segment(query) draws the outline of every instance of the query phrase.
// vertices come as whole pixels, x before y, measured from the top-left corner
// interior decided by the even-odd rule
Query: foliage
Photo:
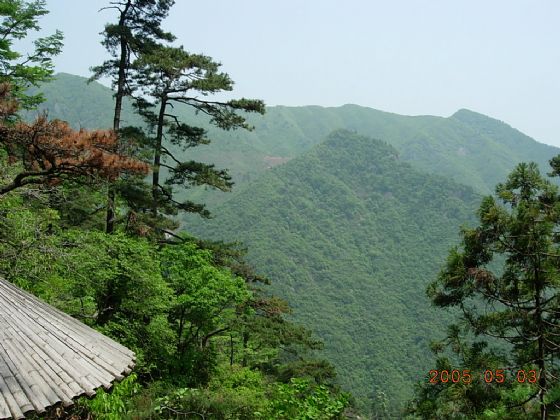
[[[14,42],[26,38],[30,31],[39,31],[38,19],[49,12],[45,9],[46,0],[27,1],[21,0],[0,0],[0,15],[3,19],[0,23],[0,83],[9,82],[13,86],[14,94],[24,109],[32,109],[44,99],[42,94],[30,95],[25,92],[31,86],[37,86],[42,82],[50,80],[53,73],[53,67],[52,57],[60,53],[62,46],[63,34],[58,30],[52,35],[34,40],[34,50],[26,56],[12,49]]]
[[[169,360],[174,353],[169,343],[173,341],[173,332],[167,321],[166,316],[172,292],[162,278],[158,267],[159,263],[156,252],[146,240],[129,238],[121,234],[110,236],[95,231],[71,230],[61,231],[58,225],[59,216],[51,209],[40,206],[34,210],[32,206],[24,207],[24,201],[13,199],[0,201],[2,239],[0,243],[0,273],[7,279],[31,291],[74,316],[95,326],[102,331],[133,349],[137,354],[137,370],[143,374],[160,374],[167,371]]]
[[[224,131],[212,127],[205,116],[178,104],[173,110],[181,122],[208,129],[208,137],[212,139],[211,144],[188,149],[188,159],[184,157],[186,152],[168,142],[163,145],[180,160],[190,160],[215,164],[216,168],[227,168],[238,189],[265,174],[269,168],[297,157],[322,141],[331,131],[341,128],[357,131],[364,135],[386,141],[396,149],[400,161],[408,162],[422,171],[451,178],[484,194],[492,192],[494,187],[521,161],[535,161],[542,167],[559,152],[557,148],[539,143],[502,122],[468,110],[462,110],[447,118],[424,116],[409,117],[353,105],[329,108],[314,106],[296,107],[276,106],[267,108],[266,115],[247,115],[247,122],[256,128],[252,131]],[[55,80],[44,86],[46,101],[44,107],[51,116],[69,121],[76,127],[103,128],[112,126],[112,115],[108,112],[113,103],[111,90],[95,83],[86,86],[86,79],[60,73]],[[200,187],[194,187],[186,191],[177,190],[176,201],[188,200],[205,203],[208,210],[212,212],[232,195]],[[133,113],[131,104],[124,100],[123,117],[129,125],[139,125],[140,121]],[[185,217],[185,225],[200,223],[196,217]],[[91,103],[92,110],[83,106]]]
[[[175,331],[176,337],[174,344],[176,348],[177,360],[174,367],[178,373],[183,374],[194,384],[207,382],[213,367],[208,357],[212,355],[213,341],[231,330],[237,321],[238,307],[246,302],[251,296],[243,279],[232,276],[229,271],[212,266],[210,252],[198,250],[195,244],[185,244],[161,249],[161,271],[167,283],[174,293],[174,299],[169,308],[169,321]]]
[[[227,191],[231,186],[227,172],[214,169],[214,165],[193,161],[179,161],[168,148],[163,145],[164,136],[168,136],[172,143],[185,149],[196,145],[209,143],[205,129],[184,123],[171,111],[175,104],[181,103],[211,116],[210,123],[221,129],[228,130],[240,127],[250,129],[244,117],[235,110],[264,113],[263,101],[243,99],[224,102],[213,100],[200,99],[200,95],[206,96],[232,90],[233,83],[227,74],[218,71],[220,65],[207,56],[187,53],[182,47],[172,47],[160,42],[173,41],[175,37],[161,28],[161,22],[167,15],[174,0],[124,0],[111,3],[106,9],[116,9],[119,14],[118,23],[106,25],[103,44],[113,57],[94,69],[93,80],[107,74],[112,77],[115,96],[113,128],[120,136],[120,148],[126,147],[131,140],[121,129],[121,115],[124,97],[134,95],[136,108],[146,121],[153,138],[143,135],[145,148],[153,155],[151,200],[145,196],[146,188],[137,188],[137,202],[131,202],[131,196],[126,197],[128,204],[135,208],[146,204],[151,214],[145,215],[145,211],[133,211],[135,218],[141,218],[139,224],[152,227],[156,236],[163,237],[160,231],[169,231],[177,227],[160,215],[176,214],[178,210],[209,216],[203,205],[188,200],[180,202],[174,198],[173,185],[185,187],[205,185]],[[111,185],[108,194],[106,231],[110,233],[114,231],[116,190]],[[160,179],[161,167],[167,168],[170,176],[166,180]],[[162,155],[173,161],[172,166],[162,160]],[[139,180],[133,178],[136,187]]]
[[[270,395],[264,393],[274,381],[306,376],[323,383],[334,377],[332,368],[323,364],[299,359],[308,345],[317,347],[307,331],[283,319],[288,310],[285,302],[266,297],[257,289],[251,290],[245,280],[232,274],[229,269],[215,264],[216,259],[211,251],[201,249],[193,242],[156,249],[147,239],[132,238],[120,233],[109,235],[99,231],[78,228],[62,229],[60,216],[44,199],[42,191],[33,196],[14,194],[0,200],[0,273],[9,280],[29,290],[134,350],[137,356],[136,369],[140,383],[150,382],[155,378],[164,379],[172,388],[197,387],[200,391],[189,391],[191,398],[183,406],[196,407],[204,402],[208,410],[232,410],[242,412],[254,403],[255,411],[261,412]],[[123,416],[124,411],[136,410],[131,395],[118,392],[120,384],[109,396],[102,393],[91,402],[76,408],[83,414]],[[293,364],[282,359],[279,346],[293,347],[293,355],[300,362]],[[256,381],[264,384],[256,391],[240,391]],[[164,395],[175,395],[173,389]],[[243,336],[248,336],[244,349]],[[247,363],[246,367],[238,367],[241,362]]]
[[[427,337],[441,331],[455,313],[441,316],[427,307],[427,301],[418,293],[435,273],[445,250],[455,243],[455,226],[468,220],[477,195],[468,187],[417,171],[404,160],[427,172],[455,177],[480,191],[486,191],[523,157],[544,162],[556,149],[540,145],[500,122],[463,110],[448,118],[398,116],[354,106],[332,109],[275,107],[265,119],[242,113],[264,111],[261,101],[238,100],[223,102],[204,101],[205,95],[231,89],[232,82],[211,58],[175,47],[156,47],[154,40],[172,38],[158,27],[173,1],[113,1],[123,19],[126,11],[145,5],[152,13],[134,15],[150,34],[131,33],[125,24],[107,25],[105,43],[113,57],[95,71],[113,76],[121,98],[136,86],[123,84],[122,70],[135,72],[141,86],[139,108],[147,120],[143,130],[129,131],[120,151],[136,155],[136,141],[151,153],[158,177],[148,190],[140,178],[124,177],[109,186],[121,194],[116,206],[122,231],[110,237],[100,232],[96,212],[105,208],[99,188],[93,195],[77,176],[58,185],[26,185],[0,197],[0,273],[137,351],[139,382],[146,384],[158,379],[166,384],[170,408],[206,410],[229,416],[276,418],[339,416],[348,402],[336,392],[333,365],[307,358],[322,347],[310,331],[287,320],[292,317],[313,326],[326,343],[326,353],[344,374],[339,382],[357,391],[363,406],[373,398],[375,416],[395,415],[410,383],[428,370]],[[432,398],[440,404],[422,406],[443,417],[464,412],[490,418],[503,417],[509,408],[531,397],[531,386],[512,386],[496,389],[477,382],[468,392],[461,386],[425,389],[424,402]],[[230,167],[235,180],[260,180],[236,194],[220,209],[221,218],[201,226],[185,217],[195,233],[231,241],[244,240],[250,246],[249,259],[258,269],[250,269],[235,249],[170,233],[173,239],[152,243],[145,226],[174,229],[174,221],[158,219],[179,209],[207,214],[199,201],[224,202],[198,189],[206,185],[227,191],[231,186],[230,174],[215,167]],[[440,358],[440,366],[498,366],[508,360],[507,349],[493,349],[450,333],[446,341],[457,350],[450,358]],[[69,95],[53,89],[53,110],[63,116],[71,107],[74,126],[86,120],[96,128],[107,126],[104,100],[111,100],[111,92],[98,89],[93,96],[99,99],[96,110],[76,103],[82,92]],[[475,331],[504,332],[509,318],[484,317],[475,320]],[[56,52],[56,39],[46,42],[44,72],[22,74],[25,86],[50,74],[48,55]],[[483,271],[471,272],[476,288],[458,291],[460,298],[483,289],[495,279]],[[295,305],[293,316],[285,300],[270,296],[256,272],[267,274],[272,280],[272,289]],[[331,130],[342,127],[383,138],[395,147],[347,132],[337,132],[318,145]],[[9,181],[26,167],[23,161],[1,168],[0,179]],[[518,342],[513,347],[520,361],[535,357],[535,347]],[[559,389],[551,383],[542,399],[549,405],[555,402]],[[222,129],[260,127],[256,134],[221,133]],[[29,3],[0,1],[3,12]],[[527,416],[541,408],[533,400],[523,405]],[[118,400],[106,405],[107,411],[124,413]],[[163,105],[175,92],[166,91],[170,85],[182,91],[175,94],[173,106]],[[536,324],[517,318],[518,327],[528,330]],[[75,191],[80,203],[63,203]],[[293,159],[281,167],[267,171],[270,166]],[[130,57],[141,52],[133,69]],[[2,164],[9,158],[5,150],[0,152]],[[24,99],[16,82],[15,95]],[[132,115],[125,100],[123,113]],[[525,216],[534,217],[535,204]],[[542,296],[555,297],[548,288]],[[549,205],[544,193],[541,206]]]
[[[506,182],[496,185],[496,197],[489,196],[484,198],[478,211],[479,227],[462,230],[462,247],[451,249],[446,265],[438,277],[428,288],[428,293],[435,305],[440,307],[461,306],[462,322],[449,328],[447,342],[436,345],[434,350],[439,353],[447,344],[461,357],[461,369],[477,370],[502,368],[510,381],[500,385],[484,383],[481,379],[470,384],[454,384],[450,386],[422,384],[418,386],[416,397],[410,404],[410,411],[425,418],[437,411],[440,416],[449,416],[453,413],[479,418],[545,418],[558,413],[558,368],[554,356],[558,350],[558,239],[557,230],[560,198],[557,187],[541,176],[535,163],[520,163],[509,176]],[[516,374],[520,372],[537,372],[530,381],[516,382]],[[488,348],[488,340],[508,343],[501,352]],[[437,368],[450,369],[448,360],[440,356]],[[550,175],[557,175],[558,156],[550,161],[553,170]],[[478,340],[469,344],[469,335],[485,337],[485,341]]]
[[[48,121],[45,117],[41,117],[31,124],[19,121],[12,124],[10,120],[17,112],[18,102],[11,94],[9,84],[5,83],[0,86],[0,147],[6,152],[9,164],[19,163],[23,167],[11,181],[0,185],[0,195],[29,184],[44,184],[55,185],[65,178],[77,179],[82,177],[91,178],[95,177],[114,178],[122,171],[137,172],[146,172],[148,166],[139,161],[106,151],[117,141],[113,133],[99,130],[90,132],[83,130],[77,132],[71,129],[67,123],[58,120]]]
[[[57,294],[59,288],[55,286],[55,280],[50,284],[52,290],[45,286],[44,279],[51,276],[50,268],[60,255],[60,251],[56,245],[56,238],[48,234],[50,227],[60,219],[57,212],[47,208],[33,208],[36,207],[22,196],[14,194],[0,197],[0,273],[8,280],[27,289],[34,290],[50,301],[52,296]],[[36,193],[33,191],[27,191],[31,195]]]
[[[111,59],[104,62],[99,66],[92,68],[94,74],[90,80],[96,80],[104,76],[112,77],[113,87],[123,96],[130,95],[127,84],[128,80],[121,73],[129,73],[133,57],[148,50],[159,41],[173,41],[175,37],[161,28],[161,22],[168,15],[170,8],[174,5],[174,0],[124,0],[120,1],[114,1],[101,10],[117,10],[118,14],[117,24],[108,24],[104,27],[102,44],[111,55]]]
[[[385,143],[345,131],[336,131],[320,145],[302,156],[271,170],[248,188],[238,191],[218,212],[216,218],[191,229],[197,234],[217,240],[241,240],[249,246],[248,260],[271,279],[271,289],[294,308],[293,319],[312,329],[325,344],[324,355],[341,372],[334,382],[356,395],[362,409],[367,410],[378,391],[386,392],[390,413],[397,416],[400,405],[410,394],[413,382],[421,378],[429,367],[428,339],[437,331],[444,333],[447,318],[433,311],[422,291],[438,269],[438,258],[443,259],[447,248],[455,243],[456,226],[470,218],[479,197],[470,188],[418,171],[398,159],[396,150]],[[296,357],[291,368],[283,367],[278,371],[297,372],[329,381],[327,371],[314,374],[315,365],[298,365]],[[282,340],[283,335],[276,333],[267,340]],[[282,324],[274,324],[278,331],[282,331]],[[259,322],[252,327],[258,331]]]
[[[119,383],[114,385],[109,393],[102,389],[98,390],[96,396],[90,400],[83,398],[78,401],[77,406],[73,413],[79,412],[83,415],[82,409],[96,418],[100,418],[108,420],[120,420],[130,414],[131,410],[129,403],[132,397],[139,392],[140,386],[137,381],[137,375],[133,373]]]
[[[347,396],[343,394],[336,396],[331,395],[327,387],[322,385],[318,386],[314,386],[308,381],[304,379],[292,379],[289,384],[280,384],[276,386],[275,394],[264,418],[270,418],[291,420],[318,419],[330,419],[343,418],[343,411],[348,404],[348,400]]]
[[[371,415],[373,420],[380,420],[390,418],[389,407],[389,403],[386,394],[382,391],[378,391],[375,396],[372,403]]]
[[[10,280],[136,351],[136,370],[143,385],[156,379],[165,380],[172,389],[162,395],[173,395],[173,388],[194,387],[201,390],[198,399],[188,401],[195,406],[205,399],[215,409],[232,405],[241,411],[246,405],[250,394],[239,394],[239,384],[256,375],[261,378],[267,375],[266,383],[298,376],[309,377],[320,383],[328,383],[335,375],[330,365],[305,359],[305,349],[319,347],[308,331],[283,319],[289,311],[286,302],[266,296],[258,289],[252,289],[244,279],[233,274],[222,257],[218,258],[209,249],[203,250],[193,241],[158,249],[146,239],[129,237],[122,233],[109,234],[83,227],[62,228],[62,219],[57,211],[50,207],[49,192],[28,190],[25,186],[19,194],[6,195],[0,202],[0,274]],[[92,403],[78,408],[91,413],[105,410],[118,417],[124,409],[136,411],[135,402],[119,394],[114,398],[103,394]],[[268,398],[261,395],[268,385],[254,399],[259,411]],[[284,358],[281,347],[289,350],[296,363]],[[232,390],[219,390],[220,384],[227,384]],[[236,370],[239,363],[245,364],[240,373]],[[238,267],[244,264],[237,255]]]
[[[176,38],[171,34],[161,29],[161,21],[167,16],[170,7],[174,4],[174,0],[124,0],[110,2],[110,6],[101,9],[117,9],[119,18],[117,24],[107,24],[103,33],[104,37],[102,44],[108,50],[112,57],[101,65],[93,68],[94,74],[90,80],[96,80],[103,76],[108,76],[112,78],[113,87],[116,88],[113,121],[113,130],[120,135],[118,150],[122,152],[127,151],[130,155],[130,147],[131,139],[122,135],[121,126],[121,114],[124,97],[133,93],[130,87],[130,76],[132,56],[144,53],[151,49],[159,40],[172,41]],[[106,233],[113,233],[115,226],[115,204],[116,192],[111,184],[108,189],[106,212]]]
[[[307,329],[287,321],[288,304],[253,286],[255,282],[269,283],[244,261],[243,251],[232,245],[207,242],[169,232],[174,241],[157,241],[141,232],[142,224],[133,219],[147,209],[142,179],[131,174],[147,169],[139,159],[151,147],[154,154],[161,152],[139,128],[119,129],[120,104],[115,104],[114,131],[73,131],[68,123],[41,117],[32,123],[23,123],[16,115],[19,105],[31,104],[33,96],[20,95],[19,79],[12,73],[1,86],[0,211],[0,275],[132,349],[136,354],[135,373],[113,387],[110,393],[100,390],[92,400],[81,399],[74,408],[52,407],[47,417],[122,419],[147,414],[151,419],[156,398],[230,417],[247,418],[268,411],[278,380],[288,381],[294,376],[310,377],[306,406],[318,405],[314,412],[332,412],[329,399],[345,400],[335,387],[313,386],[312,382],[328,383],[336,376],[330,363],[305,359],[307,350],[322,346]],[[143,75],[171,65],[155,53],[172,51],[154,44],[157,39],[173,39],[158,26],[174,1],[128,0],[109,3],[120,12],[119,25],[107,25],[105,44],[114,56],[124,52],[124,66],[109,59],[97,73],[117,76],[117,103],[127,93],[122,75],[130,63],[130,53],[153,58]],[[174,50],[187,60],[175,63],[184,67],[170,85],[185,88],[176,95],[191,90],[205,95],[231,89],[232,82],[209,57],[188,54],[179,48]],[[172,110],[171,101],[186,103],[212,115],[214,124],[221,129],[249,128],[243,116],[235,111],[263,112],[263,102],[243,99],[220,103],[182,96],[161,99]],[[45,13],[42,2],[0,2],[0,11],[10,13],[15,36],[23,36],[29,28],[36,28],[35,17]],[[171,184],[213,184],[211,165],[184,161],[172,175]],[[114,206],[114,192],[121,192],[121,204],[128,206],[124,229],[102,231],[98,213]],[[160,147],[163,127],[177,144],[186,139],[186,146],[194,146],[204,130],[179,123],[159,126]],[[42,76],[50,74],[50,58],[55,38],[45,42]],[[107,189],[92,181],[108,180]],[[18,24],[30,18],[19,34]],[[197,67],[194,77],[187,71]],[[105,205],[104,191],[110,191]],[[1,45],[9,50],[10,42]],[[29,8],[17,15],[24,6]]]
[[[334,394],[325,385],[317,386],[305,379],[292,379],[288,384],[269,384],[258,371],[254,371],[234,365],[219,371],[207,388],[185,388],[176,390],[171,394],[158,399],[156,410],[163,418],[173,418],[177,416],[184,416],[190,418],[237,419],[329,419],[342,418],[342,413],[348,405],[348,396],[344,394]]]
[[[227,171],[215,169],[214,165],[190,160],[179,160],[173,152],[163,144],[165,138],[171,144],[183,150],[211,142],[205,129],[181,121],[173,111],[174,105],[181,104],[209,116],[209,124],[223,130],[230,130],[238,128],[250,129],[243,116],[237,111],[264,113],[264,103],[259,100],[250,100],[246,99],[223,101],[205,99],[204,97],[232,90],[233,82],[227,74],[219,71],[220,65],[207,56],[188,53],[181,47],[159,46],[138,57],[133,66],[135,71],[133,89],[138,92],[135,106],[146,121],[152,136],[151,150],[153,154],[152,197],[151,213],[152,219],[156,219],[161,210],[168,214],[173,214],[180,210],[199,214],[206,217],[210,216],[203,205],[187,200],[179,203],[174,197],[173,186],[188,188],[194,186],[207,186],[228,192],[232,185]],[[169,173],[167,179],[160,181],[160,170],[165,167]]]
[[[265,378],[259,372],[234,365],[220,368],[206,388],[180,388],[165,396],[158,399],[155,411],[160,414],[161,418],[175,418],[179,415],[185,418],[197,418],[232,419],[248,419],[259,418],[257,413],[265,411],[268,398],[266,394],[267,386]]]
[[[206,225],[193,218],[185,218],[183,225],[196,233],[217,239],[242,240],[251,248],[250,261],[273,280],[273,289],[295,307],[296,318],[320,333],[332,362],[344,373],[363,372],[346,381],[347,385],[364,389],[364,398],[371,398],[381,390],[388,393],[390,405],[395,403],[394,393],[401,394],[406,387],[400,381],[412,382],[429,368],[430,353],[425,349],[434,330],[444,332],[446,321],[429,309],[429,302],[419,292],[437,272],[449,246],[454,243],[456,227],[471,219],[470,210],[460,209],[462,197],[454,183],[441,188],[414,180],[398,182],[408,170],[387,173],[388,165],[380,166],[381,176],[376,176],[366,169],[344,174],[344,185],[352,178],[380,187],[376,189],[345,188],[334,179],[342,174],[324,175],[325,169],[316,165],[307,170],[304,163],[267,170],[266,155],[294,159],[321,141],[333,128],[344,127],[386,140],[395,147],[395,164],[399,167],[406,161],[428,172],[452,177],[483,192],[488,191],[522,159],[531,159],[543,164],[557,152],[555,148],[539,144],[503,123],[463,109],[449,118],[399,116],[361,107],[349,105],[337,108],[305,107],[271,107],[265,117],[248,117],[247,121],[257,128],[251,133],[223,133],[204,124],[213,140],[211,144],[188,149],[189,158],[228,167],[239,190],[229,197],[193,188],[187,197],[211,202],[209,208],[222,217]],[[354,219],[345,219],[322,203],[330,197],[329,204],[354,195],[358,200],[347,203],[350,208],[370,195],[367,205],[371,209]],[[348,304],[350,318],[365,320],[349,331],[334,309]],[[387,352],[399,339],[387,339],[394,331],[403,331],[398,335],[408,337],[404,355],[400,347]],[[372,163],[378,159],[358,144],[346,146],[354,156],[366,156]],[[178,105],[174,110],[182,121],[192,124],[197,116]],[[371,391],[372,366],[383,366],[378,375],[382,382]],[[376,354],[403,354],[405,360],[377,360]],[[334,159],[345,148],[335,148],[330,163],[337,168],[343,165]],[[65,90],[61,87],[53,95],[53,103],[66,103],[59,95]],[[339,287],[348,274],[353,273],[353,286]],[[168,142],[166,146],[180,158],[183,152]],[[319,309],[329,321],[313,321]],[[322,173],[311,180],[306,173],[315,169]],[[297,179],[304,179],[310,187],[298,187]],[[393,317],[387,316],[387,306],[399,313]],[[426,275],[417,275],[418,267],[426,269]],[[368,337],[357,346],[355,337]],[[405,321],[401,313],[410,313],[410,321]],[[348,159],[348,168],[360,166]],[[348,261],[336,267],[330,261]],[[365,226],[356,227],[360,216]],[[215,204],[229,200],[221,209]],[[256,181],[248,190],[246,181]],[[407,183],[412,186],[409,190],[401,189]],[[178,193],[177,198],[187,198],[186,194]],[[454,212],[441,211],[456,206]],[[310,220],[317,227],[306,227]],[[422,368],[415,364],[424,359]],[[333,337],[339,337],[333,346]]]

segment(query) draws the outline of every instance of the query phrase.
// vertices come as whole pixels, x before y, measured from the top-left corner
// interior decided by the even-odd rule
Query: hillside
[[[431,309],[424,292],[426,284],[437,274],[448,249],[458,239],[458,226],[472,218],[479,196],[470,188],[439,177],[419,172],[398,158],[397,150],[385,143],[345,131],[337,131],[328,136],[327,140],[301,156],[271,170],[216,210],[216,219],[192,227],[195,233],[216,239],[241,240],[249,246],[250,261],[273,280],[273,290],[287,299],[295,308],[296,318],[310,326],[325,342],[325,353],[338,368],[341,383],[363,401],[385,391],[394,409],[410,395],[413,383],[426,375],[431,360],[428,349],[429,340],[442,333],[446,319]]]
[[[293,107],[277,106],[268,108],[265,116],[249,116],[249,121],[256,127],[253,132],[240,131],[226,132],[210,129],[214,143],[188,151],[188,157],[214,163],[219,167],[229,168],[238,186],[255,179],[267,170],[299,155],[321,141],[330,132],[337,129],[355,130],[367,136],[382,139],[397,149],[400,159],[422,170],[452,178],[483,193],[491,193],[496,183],[501,181],[519,161],[534,161],[544,168],[550,158],[560,152],[558,148],[542,144],[502,122],[468,110],[461,110],[447,118],[431,116],[405,116],[354,105],[346,105],[335,108],[327,108],[316,106]],[[52,82],[42,87],[47,101],[43,106],[51,117],[65,119],[77,127],[93,128],[108,127],[112,125],[112,93],[110,89],[94,82],[88,85],[85,78],[62,73]],[[190,197],[216,205],[229,198],[229,194],[202,190],[188,192]],[[126,104],[123,114],[124,123],[136,124],[140,121],[131,111],[130,105]],[[204,124],[204,119],[184,109],[177,112],[187,120]]]
[[[110,89],[96,82],[88,83],[86,78],[60,72],[52,82],[43,84],[39,89],[31,89],[31,92],[42,92],[47,101],[39,107],[38,112],[46,111],[49,117],[53,119],[60,119],[70,122],[73,127],[91,129],[112,127],[114,107],[113,93]],[[137,124],[142,120],[133,113],[129,102],[126,102],[123,111],[123,123],[131,125]],[[37,111],[28,113],[28,119],[37,116]]]
[[[192,199],[209,203],[216,219],[205,224],[197,217],[185,217],[183,225],[188,231],[213,238],[244,241],[249,247],[251,260],[258,270],[272,277],[275,291],[286,298],[296,308],[296,314],[325,340],[328,357],[340,368],[342,382],[364,401],[379,392],[386,392],[395,407],[410,395],[412,383],[423,376],[430,362],[427,344],[447,323],[447,319],[431,309],[424,294],[425,284],[436,275],[450,246],[457,241],[459,226],[472,219],[481,193],[489,193],[519,161],[535,161],[544,169],[548,160],[560,152],[557,148],[541,144],[504,123],[469,110],[461,110],[448,118],[429,116],[404,116],[353,105],[335,108],[271,106],[264,117],[250,117],[255,131],[221,132],[210,130],[215,141],[211,145],[188,149],[186,159],[200,159],[231,170],[237,185],[232,194],[195,190],[182,193]],[[49,115],[88,128],[111,126],[112,92],[97,83],[86,85],[84,78],[62,74],[44,88]],[[128,105],[123,115],[127,122],[139,123]],[[178,110],[188,122],[202,119],[184,110]],[[341,130],[324,140],[333,130]]]
[[[542,167],[547,166],[548,159],[559,153],[560,149],[540,143],[502,122],[468,110],[462,110],[447,118],[431,116],[406,116],[389,113],[355,105],[345,105],[337,108],[325,108],[316,106],[296,107],[286,107],[280,106],[268,108],[267,114],[263,117],[250,119],[256,128],[252,134],[236,133],[227,137],[217,136],[218,140],[206,150],[197,151],[199,158],[233,152],[241,145],[246,148],[250,145],[254,150],[254,155],[245,154],[246,162],[258,162],[262,167],[267,155],[291,159],[319,142],[332,131],[340,128],[357,131],[365,135],[382,139],[396,148],[400,158],[423,170],[449,177],[472,186],[483,193],[492,192],[495,184],[503,179],[519,161],[535,161]],[[227,167],[233,167],[235,160],[222,162]]]

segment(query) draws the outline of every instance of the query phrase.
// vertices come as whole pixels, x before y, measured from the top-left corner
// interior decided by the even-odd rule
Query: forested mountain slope
[[[86,78],[59,72],[53,81],[43,84],[39,89],[30,89],[34,92],[42,92],[46,101],[38,107],[38,111],[32,111],[28,113],[28,117],[34,117],[39,113],[46,111],[49,118],[67,121],[75,128],[95,129],[112,127],[113,123],[114,104],[113,93],[110,89],[96,82],[88,83]],[[123,123],[133,125],[141,123],[141,118],[133,113],[129,101],[126,101],[126,105],[123,111]]]
[[[341,382],[363,401],[385,391],[393,409],[410,396],[413,383],[425,376],[430,365],[429,340],[443,333],[447,319],[431,309],[425,294],[425,286],[436,274],[444,261],[447,249],[458,241],[458,226],[472,219],[479,197],[472,189],[437,176],[422,173],[399,159],[397,151],[386,143],[340,129],[328,136],[327,140],[301,156],[271,170],[267,174],[234,195],[227,203],[217,209],[215,219],[193,227],[194,232],[214,239],[241,240],[249,246],[250,261],[273,280],[273,290],[287,299],[295,308],[296,317],[311,327],[325,342],[326,354],[337,366]]]
[[[248,116],[248,120],[255,126],[254,132],[238,131],[226,132],[210,129],[213,144],[186,151],[192,159],[215,163],[217,167],[229,168],[237,185],[259,178],[263,171],[297,156],[319,142],[334,129],[356,130],[364,135],[382,139],[396,148],[400,158],[425,171],[453,178],[484,193],[492,192],[495,184],[503,179],[520,161],[534,161],[545,168],[549,159],[559,153],[560,149],[540,143],[502,122],[468,110],[461,110],[448,118],[429,116],[403,116],[354,105],[345,105],[340,107],[330,108],[315,106],[293,107],[277,106],[268,108],[265,116]],[[112,91],[96,82],[87,85],[85,78],[62,73],[57,75],[57,79],[41,88],[47,99],[42,108],[47,109],[51,117],[67,120],[77,127],[94,128],[111,127],[111,115]],[[218,203],[229,198],[228,194],[193,191],[196,199]],[[140,119],[132,113],[128,102],[123,111],[124,124],[138,124]],[[186,118],[199,124],[204,118],[191,114]],[[176,110],[184,116],[187,110]]]
[[[183,197],[209,204],[217,219],[205,224],[198,218],[186,218],[184,227],[194,233],[221,239],[244,241],[249,247],[251,259],[257,269],[273,278],[274,289],[294,306],[299,319],[305,322],[325,340],[329,358],[340,367],[342,382],[362,398],[372,398],[377,391],[386,392],[394,407],[410,395],[412,383],[423,375],[430,364],[427,342],[448,322],[430,308],[423,289],[443,264],[448,248],[457,241],[459,226],[472,219],[481,193],[488,193],[521,161],[536,161],[541,168],[548,168],[547,161],[560,152],[557,148],[541,144],[504,123],[469,110],[461,110],[448,118],[428,116],[402,116],[353,105],[338,107],[269,107],[265,116],[247,118],[255,127],[254,131],[221,132],[210,129],[212,144],[186,150],[184,158],[215,163],[218,168],[229,168],[237,184],[232,194],[202,190],[184,192]],[[47,100],[43,106],[51,117],[67,120],[76,127],[97,128],[111,127],[112,91],[78,76],[59,74],[56,80],[41,88]],[[125,124],[141,124],[128,102],[123,113]],[[186,119],[204,125],[204,118],[190,114]],[[350,131],[339,131],[322,144],[328,134],[340,128]]]

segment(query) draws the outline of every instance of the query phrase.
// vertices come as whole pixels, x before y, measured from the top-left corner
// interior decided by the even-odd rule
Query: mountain
[[[546,172],[548,159],[560,153],[558,148],[542,144],[502,122],[465,109],[447,118],[430,116],[404,116],[353,105],[337,107],[269,107],[264,117],[248,116],[256,130],[225,132],[209,129],[214,143],[183,152],[185,158],[215,163],[218,168],[229,168],[237,184],[232,194],[216,193],[200,189],[183,192],[184,197],[209,203],[216,218],[206,223],[195,217],[184,217],[184,228],[196,234],[216,239],[241,240],[250,248],[249,257],[259,271],[272,278],[274,292],[286,298],[295,309],[295,316],[314,330],[325,342],[327,357],[339,367],[340,381],[357,395],[365,407],[383,391],[395,412],[412,391],[411,385],[426,374],[432,360],[428,350],[428,341],[441,336],[452,315],[431,309],[424,292],[426,284],[437,275],[450,246],[457,243],[459,226],[472,220],[481,195],[489,193],[521,161],[535,161]],[[48,100],[43,106],[51,117],[66,119],[76,127],[103,128],[112,126],[112,92],[108,88],[75,76],[60,73],[55,80],[41,89]],[[182,117],[197,124],[207,124],[204,118],[184,109],[176,110]],[[140,123],[127,101],[123,114],[126,123]]]
[[[370,137],[382,139],[396,148],[401,159],[422,170],[448,177],[471,186],[483,193],[491,193],[496,183],[500,181],[521,161],[535,161],[543,168],[548,168],[548,159],[560,153],[560,149],[540,143],[502,122],[468,110],[462,110],[447,118],[430,116],[403,116],[354,105],[346,105],[335,108],[325,108],[316,106],[296,107],[286,107],[280,106],[268,108],[265,117],[251,117],[250,121],[256,126],[252,133],[239,132],[215,135],[216,141],[206,148],[193,151],[194,158],[215,161],[225,167],[231,168],[239,184],[258,177],[262,171],[270,167],[271,158],[275,158],[277,162],[288,160],[311,148],[332,131],[340,128],[354,130]]]
[[[46,100],[37,111],[32,111],[27,114],[27,118],[32,118],[41,112],[47,112],[50,119],[59,119],[67,121],[75,128],[95,129],[100,128],[104,129],[113,127],[113,116],[114,102],[112,90],[96,82],[88,83],[86,78],[59,72],[52,81],[44,84],[39,88],[32,88],[31,92],[42,92]],[[132,112],[132,107],[127,100],[123,110],[123,121],[128,125],[135,125],[141,123],[141,119]]]
[[[338,129],[356,130],[364,135],[382,139],[396,148],[401,159],[424,171],[448,177],[471,186],[483,193],[491,193],[496,185],[521,161],[536,161],[541,168],[548,168],[548,159],[560,153],[560,149],[540,143],[502,122],[472,111],[462,110],[447,118],[431,116],[405,116],[354,105],[346,105],[329,109],[318,106],[293,107],[277,106],[268,108],[265,116],[248,115],[248,120],[256,127],[252,132],[240,131],[225,132],[209,128],[214,142],[188,151],[188,158],[215,163],[217,167],[228,168],[239,186],[256,179],[273,166],[284,163],[313,147],[332,131]],[[93,128],[112,127],[112,90],[95,82],[87,84],[87,79],[60,72],[54,81],[41,87],[47,100],[41,109],[47,109],[51,117],[67,120],[76,127]],[[189,191],[189,198],[210,203],[211,208],[229,198],[229,194],[201,189]],[[205,118],[184,108],[175,110],[186,120],[198,124],[207,124]],[[125,101],[123,119],[125,124],[141,124],[140,119],[134,115],[129,102]]]
[[[213,239],[240,240],[249,246],[249,261],[272,279],[274,292],[285,298],[294,306],[296,320],[307,323],[325,342],[325,355],[337,366],[341,383],[364,403],[384,391],[394,410],[411,395],[412,384],[426,375],[430,366],[429,341],[442,333],[450,318],[431,308],[425,293],[426,284],[436,276],[450,246],[458,242],[458,226],[473,218],[480,196],[471,188],[437,176],[421,172],[399,158],[397,150],[386,143],[343,130],[329,134],[326,140],[302,155],[272,169],[217,208],[215,219],[193,226],[193,232]]]

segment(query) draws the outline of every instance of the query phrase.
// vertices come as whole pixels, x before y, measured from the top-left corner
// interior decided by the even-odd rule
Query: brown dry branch
[[[66,178],[76,178],[85,177],[89,179],[102,178],[115,181],[122,172],[147,173],[150,167],[145,163],[125,155],[113,152],[117,147],[117,137],[113,131],[105,130],[73,130],[68,123],[58,120],[49,121],[44,115],[32,123],[11,120],[17,110],[17,105],[11,97],[9,86],[0,83],[0,146],[7,152],[9,164],[21,163],[23,170],[15,176],[11,182],[5,185],[0,185],[0,195],[29,184],[56,185]]]

